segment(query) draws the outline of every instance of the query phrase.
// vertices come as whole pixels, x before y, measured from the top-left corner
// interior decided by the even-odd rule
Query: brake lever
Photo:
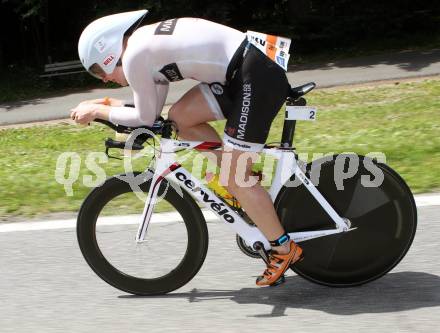
[[[115,156],[113,156],[109,154],[109,149],[111,148],[107,147],[106,148],[105,153],[108,158],[111,159],[122,160],[122,158]]]
[[[120,141],[114,140],[111,138],[107,138],[105,141],[105,146],[109,148],[115,148],[122,149],[126,149],[126,142],[124,141]],[[141,150],[144,148],[142,144],[141,144],[135,140],[129,149],[132,150]]]
[[[115,156],[111,156],[109,153],[109,149],[111,148],[124,149],[126,148],[126,142],[113,140],[112,138],[106,138],[105,143],[106,150],[105,152],[108,157],[120,160],[123,158],[119,158]],[[144,148],[142,144],[138,143],[135,141],[130,148],[130,150],[141,150]]]

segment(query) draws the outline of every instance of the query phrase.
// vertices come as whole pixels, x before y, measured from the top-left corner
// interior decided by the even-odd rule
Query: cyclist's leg
[[[224,173],[229,171],[222,164],[222,181],[228,180],[228,189],[237,199],[254,222],[269,240],[276,240],[285,233],[280,223],[269,195],[258,183],[251,187],[245,187],[236,180],[236,174],[245,175],[245,179],[251,175],[252,161],[241,158],[244,153],[255,158],[262,149],[267,138],[272,122],[285,100],[288,86],[286,75],[282,69],[257,49],[251,46],[229,87],[234,96],[228,117],[223,138],[224,145],[232,150],[231,157],[231,163],[229,177],[225,177]],[[285,245],[273,249],[282,253],[289,251],[289,246]],[[243,162],[238,163],[239,159]]]
[[[217,133],[207,122],[216,120],[222,118],[217,104],[214,106],[211,104],[219,99],[218,93],[223,89],[219,84],[212,85],[212,90],[216,92],[216,99],[211,96],[208,96],[213,92],[205,91],[211,87],[205,84],[201,84],[194,87],[190,90],[177,102],[172,107],[169,112],[169,118],[177,123],[179,130],[179,136],[188,140],[215,141],[222,141]],[[242,187],[243,184],[235,181],[237,171],[245,177],[238,177],[244,179],[248,179],[251,174],[252,163],[251,160],[243,160],[242,165],[238,165],[237,162],[243,153],[256,155],[258,154],[234,149],[229,149],[226,161],[230,159],[231,161],[229,177],[227,181],[227,186],[231,193],[236,196],[251,218],[270,241],[276,239],[285,232],[284,231],[279,221],[268,193],[258,183],[251,187]],[[281,253],[285,253],[289,250],[286,244],[285,247],[273,248]],[[223,167],[222,170],[226,171],[230,167]],[[256,144],[261,148],[263,144]],[[221,156],[219,151],[217,157]],[[218,163],[222,160],[219,157]]]
[[[224,158],[224,162],[221,171],[221,181],[227,180],[227,188],[239,201],[241,205],[252,220],[269,240],[275,240],[284,234],[284,230],[280,224],[272,202],[268,193],[252,175],[252,169],[253,161],[257,161],[258,157],[258,153],[254,152],[248,152],[235,149],[228,149],[225,146],[224,154],[228,154],[228,158]],[[273,248],[283,254],[288,252],[288,246]],[[226,165],[228,160],[230,160],[230,168]]]
[[[269,241],[277,241],[278,245],[271,244],[274,251],[270,256],[270,262],[262,275],[257,278],[256,284],[260,286],[264,286],[276,284],[291,264],[301,259],[302,255],[302,249],[291,240],[289,241],[279,220],[270,197],[264,188],[256,181],[250,186],[243,186],[244,180],[248,180],[251,175],[252,161],[251,156],[255,161],[257,156],[255,152],[248,152],[232,149],[230,160],[231,160],[230,169],[224,166],[226,158],[224,156],[221,171],[221,178],[228,178],[228,191],[238,199],[241,205],[252,220]],[[278,243],[281,239],[285,243]],[[224,175],[227,171],[227,176]],[[226,155],[227,149],[224,153]]]
[[[179,136],[187,140],[198,140],[205,141],[220,142],[221,140],[216,131],[206,122],[218,120],[218,118],[212,111],[201,90],[200,85],[197,85],[191,89],[174,104],[171,108],[168,115],[169,119],[173,120],[177,124],[179,131]]]
[[[168,118],[172,120],[177,124],[179,132],[179,137],[186,140],[199,141],[221,142],[221,139],[215,129],[207,122],[221,119],[218,113],[214,112],[204,93],[202,92],[204,84],[199,84],[191,89],[174,104],[169,111]],[[219,165],[221,158],[221,151],[211,151],[210,151],[205,154],[211,161]]]
[[[272,123],[285,100],[289,86],[284,70],[254,47],[250,45],[242,63],[236,71],[229,87],[234,94],[233,103],[231,110],[227,117],[223,140],[225,147],[232,148],[231,165],[229,177],[225,177],[226,168],[222,167],[222,180],[228,179],[229,190],[238,200],[248,215],[272,244],[272,248],[277,254],[272,254],[270,263],[264,274],[257,279],[257,285],[269,285],[275,283],[292,262],[299,260],[302,250],[292,241],[288,242],[288,238],[279,220],[271,199],[267,192],[258,184],[248,187],[243,187],[238,180],[243,177],[235,177],[244,173],[245,177],[249,177],[252,163],[242,158],[245,151],[252,155],[258,153],[264,146]],[[225,164],[225,156],[221,164]]]

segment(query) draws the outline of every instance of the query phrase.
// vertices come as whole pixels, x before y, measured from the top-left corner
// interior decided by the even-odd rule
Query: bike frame
[[[185,141],[160,138],[160,152],[157,158],[150,189],[148,193],[144,209],[136,238],[136,242],[144,242],[150,220],[153,212],[161,182],[165,179],[170,183],[177,186],[185,191],[206,208],[210,210],[229,226],[251,247],[257,242],[261,242],[267,251],[271,248],[269,242],[257,227],[251,225],[244,221],[240,215],[227,205],[213,192],[176,161],[176,152],[189,149],[204,150],[221,149],[221,143]],[[289,233],[292,240],[298,242],[352,230],[342,217],[337,213],[298,166],[295,154],[291,149],[285,149],[278,147],[265,146],[262,152],[275,157],[278,161],[274,178],[269,193],[273,203],[284,185],[294,175],[309,191],[336,224],[334,229],[315,231],[309,231]]]

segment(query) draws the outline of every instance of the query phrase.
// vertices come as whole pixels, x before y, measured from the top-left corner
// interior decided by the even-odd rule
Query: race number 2
[[[286,106],[286,120],[304,120],[315,121],[316,119],[317,112],[317,108],[313,107],[303,106]]]

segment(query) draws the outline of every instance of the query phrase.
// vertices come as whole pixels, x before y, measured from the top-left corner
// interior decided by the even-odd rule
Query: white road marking
[[[418,207],[431,206],[436,206],[440,205],[440,195],[436,194],[428,194],[424,195],[416,195],[415,198],[416,204]]]
[[[46,221],[26,222],[6,223],[0,224],[0,233],[11,232],[62,229],[66,228],[71,229],[76,227],[76,219],[68,219],[66,220],[54,220]],[[128,215],[124,216],[114,216],[102,217],[100,223],[102,225],[113,225],[134,224],[138,224],[140,219],[140,215]],[[416,195],[415,199],[417,207],[436,206],[440,206],[440,194],[426,194],[424,195]],[[171,213],[161,213],[153,215],[151,223],[169,223],[182,221],[178,213],[173,212]],[[214,221],[219,220],[213,212],[204,210],[203,213],[207,221]]]
[[[66,220],[52,220],[46,221],[24,222],[8,223],[0,224],[0,233],[5,232],[28,231],[45,230],[62,229],[69,228],[67,229],[76,228],[76,219],[68,219]],[[99,225],[112,225],[135,224],[140,224],[141,215],[127,215],[125,216],[109,216],[100,218]],[[172,212],[170,213],[164,213],[154,214],[150,223],[174,223],[183,221],[177,212]],[[210,211],[203,211],[206,221],[214,221],[218,219],[214,213]]]

